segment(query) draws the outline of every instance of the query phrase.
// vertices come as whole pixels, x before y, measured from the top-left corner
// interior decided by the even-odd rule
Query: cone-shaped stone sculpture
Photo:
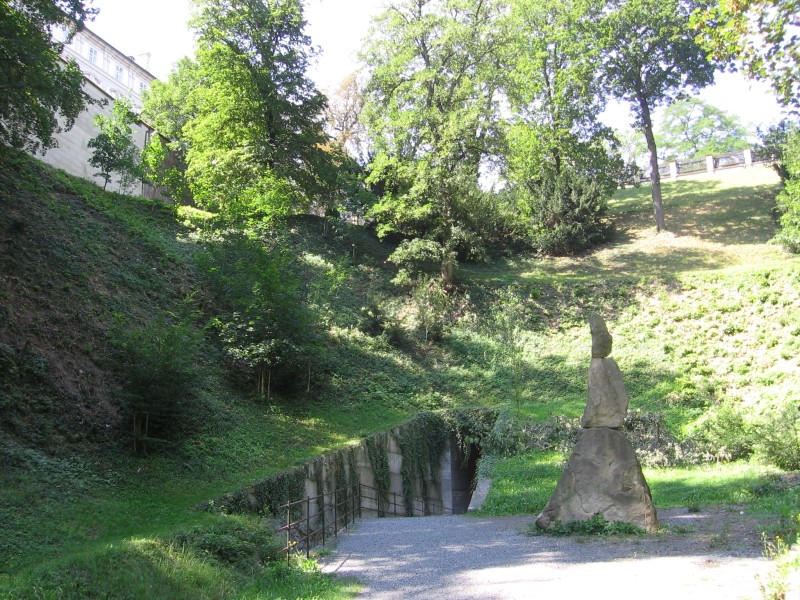
[[[602,318],[594,314],[590,318],[592,337],[592,360],[589,373],[589,396],[576,446],[550,500],[535,523],[541,528],[550,530],[557,522],[585,521],[600,513],[607,521],[630,523],[651,532],[658,528],[657,517],[649,489],[634,450],[624,432],[620,431],[627,411],[628,397],[623,384],[622,375],[615,361],[607,356],[611,353],[612,339]]]

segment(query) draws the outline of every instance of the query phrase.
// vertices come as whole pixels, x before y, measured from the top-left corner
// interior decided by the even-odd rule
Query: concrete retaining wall
[[[95,114],[111,115],[114,99],[89,80],[84,80],[83,90],[95,100],[106,101],[104,106],[96,104],[90,106],[80,114],[72,128],[55,135],[58,146],[35,156],[42,161],[66,172],[103,186],[103,178],[95,175],[96,169],[89,164],[92,152],[88,145],[89,141],[101,132],[94,124]],[[132,126],[133,132],[133,141],[141,152],[155,131],[150,126],[141,121]],[[137,181],[128,192],[150,198],[160,197],[152,187]],[[113,176],[107,187],[108,191],[119,191],[119,177]],[[63,126],[63,120],[58,122]]]

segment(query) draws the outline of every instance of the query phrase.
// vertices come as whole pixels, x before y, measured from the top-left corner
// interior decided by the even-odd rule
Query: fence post
[[[337,496],[337,492],[334,488],[334,535],[338,540],[338,515]]]
[[[749,168],[753,166],[753,164],[752,149],[748,148],[743,151],[744,154],[745,168]]]
[[[349,529],[348,528],[348,513],[349,505],[348,501],[347,488],[343,488],[344,496],[344,520],[345,530]]]
[[[287,561],[287,566],[290,566],[290,541],[291,511],[291,500],[287,504],[286,530],[286,542],[287,551],[286,549]]]
[[[671,161],[669,164],[670,175],[672,180],[675,181],[678,179],[679,174],[678,169],[678,165],[677,161]]]
[[[325,501],[325,495],[323,490],[322,501],[321,520],[322,542],[323,547],[326,543],[325,538],[325,514],[326,510]]]
[[[706,157],[706,159],[707,173],[712,174],[715,172],[715,163],[714,156],[710,155]]]
[[[310,496],[307,496],[306,505],[307,503],[306,510],[306,552],[307,560],[310,556],[310,502]]]

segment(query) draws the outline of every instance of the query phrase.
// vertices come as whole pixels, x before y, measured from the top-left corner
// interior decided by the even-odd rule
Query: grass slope
[[[470,405],[506,406],[527,418],[579,415],[583,408],[589,339],[586,311],[602,310],[615,337],[614,355],[623,370],[634,408],[665,411],[675,433],[685,432],[712,405],[727,397],[758,409],[790,394],[797,367],[799,262],[768,242],[775,228],[772,212],[776,183],[767,171],[742,171],[720,181],[683,181],[665,186],[669,235],[654,234],[646,190],[622,191],[611,204],[619,235],[607,246],[570,259],[518,258],[497,264],[465,267],[444,340],[428,345],[415,328],[419,312],[406,290],[393,286],[385,260],[390,250],[361,228],[341,225],[326,237],[319,219],[295,218],[287,233],[306,300],[320,329],[320,356],[310,369],[311,387],[277,395],[269,405],[232,382],[213,338],[207,337],[188,435],[173,441],[168,452],[140,456],[130,453],[130,423],[109,358],[109,333],[119,314],[135,322],[165,311],[180,311],[189,302],[202,313],[211,301],[196,264],[198,215],[174,213],[158,204],[109,193],[7,151],[0,156],[0,297],[0,424],[0,593],[14,597],[118,597],[123,589],[128,597],[347,597],[355,587],[318,576],[311,568],[264,567],[255,539],[267,526],[251,518],[216,515],[196,510],[197,504],[402,421],[416,411]],[[559,457],[532,454],[501,463],[491,503],[508,507],[497,512],[537,510],[557,474]],[[398,337],[372,332],[363,308],[378,305],[400,333]],[[754,468],[744,477],[734,467],[728,478],[739,491],[768,473]],[[515,497],[532,472],[541,472],[543,487],[522,501]],[[665,483],[684,476],[671,473]]]

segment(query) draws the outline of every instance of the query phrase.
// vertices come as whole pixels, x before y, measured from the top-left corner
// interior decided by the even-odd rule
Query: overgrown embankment
[[[520,431],[550,417],[575,418],[584,408],[589,333],[583,318],[592,309],[606,315],[634,410],[665,414],[665,426],[676,440],[691,437],[726,460],[736,442],[741,456],[764,455],[763,437],[752,433],[780,405],[797,400],[791,384],[797,372],[799,264],[767,241],[775,230],[771,212],[775,186],[768,177],[674,184],[666,205],[673,234],[656,236],[650,225],[646,194],[623,191],[612,206],[618,232],[612,243],[572,258],[515,257],[461,268],[455,290],[395,278],[396,269],[385,261],[392,250],[363,228],[338,223],[331,231],[316,217],[291,218],[285,227],[258,228],[237,236],[216,226],[210,216],[104,192],[13,153],[0,155],[0,268],[2,304],[0,319],[0,483],[0,592],[19,595],[100,596],[130,586],[133,596],[195,597],[256,596],[258,589],[337,593],[329,580],[300,572],[274,572],[260,559],[270,553],[264,524],[250,517],[198,512],[193,507],[393,426],[420,411],[490,405],[504,411],[493,440],[497,467],[495,502],[516,513],[541,509],[526,483],[536,478],[546,486],[557,474],[558,455],[537,455],[540,448]],[[184,383],[176,418],[146,439],[147,453],[132,453],[135,399],[170,401],[156,384],[178,373]],[[731,498],[765,482],[757,467],[741,477],[730,470]],[[248,338],[250,323],[264,338],[280,340],[282,362],[264,362],[259,338]],[[279,328],[283,311],[258,311],[273,304],[298,307],[296,335]],[[689,488],[672,486],[679,491],[661,501],[672,506]],[[131,566],[113,578],[106,577],[119,560]]]

